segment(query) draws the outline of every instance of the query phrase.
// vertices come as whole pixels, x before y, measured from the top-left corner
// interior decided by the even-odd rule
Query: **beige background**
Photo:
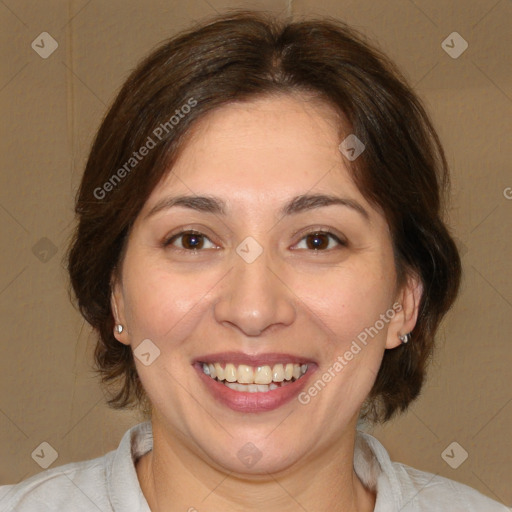
[[[163,39],[201,19],[231,7],[252,7],[297,15],[328,14],[351,23],[375,40],[399,65],[427,103],[445,146],[453,172],[453,199],[451,223],[462,250],[465,270],[462,295],[440,333],[437,355],[422,396],[406,416],[373,431],[398,461],[461,481],[511,506],[512,441],[511,340],[512,316],[511,225],[512,203],[512,137],[512,2],[505,0],[412,1],[318,0],[232,2],[217,0],[164,1],[102,0],[45,1],[5,0],[0,2],[1,69],[0,74],[0,98],[2,113],[0,192],[0,331],[0,484],[13,483],[41,471],[30,455],[43,440],[51,444],[59,454],[52,466],[99,456],[116,447],[125,430],[140,420],[132,413],[111,411],[105,406],[103,394],[90,367],[93,335],[69,302],[62,260],[72,227],[72,203],[93,134],[125,77],[142,56]],[[449,57],[440,44],[454,30],[470,43],[466,52],[456,59]],[[42,59],[31,47],[32,40],[46,30],[60,45],[48,59]],[[455,440],[470,454],[459,468],[453,470],[440,455]]]

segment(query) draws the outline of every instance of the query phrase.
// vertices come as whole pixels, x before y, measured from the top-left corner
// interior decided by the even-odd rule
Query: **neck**
[[[340,442],[300,464],[296,464],[284,471],[254,475],[247,475],[224,471],[206,462],[178,438],[169,438],[163,426],[153,418],[153,450],[144,455],[135,465],[141,488],[152,511],[157,512],[220,510],[227,512],[259,511],[263,508],[269,512],[294,512],[298,510],[329,510],[333,512],[369,512],[374,510],[375,495],[363,486],[353,469],[353,459],[355,436],[355,428],[341,438]]]

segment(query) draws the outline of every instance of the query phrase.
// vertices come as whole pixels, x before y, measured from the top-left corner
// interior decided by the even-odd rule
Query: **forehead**
[[[341,117],[329,106],[320,100],[301,96],[281,95],[259,98],[251,101],[228,104],[209,113],[199,120],[190,132],[177,160],[170,171],[154,190],[147,202],[146,209],[150,208],[163,196],[170,193],[213,194],[225,197],[229,201],[239,200],[247,204],[265,201],[269,202],[282,200],[288,196],[310,192],[336,192],[363,199],[354,182],[339,149],[339,144],[348,133],[343,134]]]

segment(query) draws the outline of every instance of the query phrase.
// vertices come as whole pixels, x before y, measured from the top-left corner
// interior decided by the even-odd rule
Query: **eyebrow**
[[[358,202],[352,199],[325,194],[305,194],[294,197],[283,206],[280,211],[280,216],[292,215],[318,208],[334,205],[338,205],[347,207],[357,212],[369,222],[370,216],[367,210]],[[214,196],[200,196],[181,195],[162,199],[151,209],[146,218],[150,217],[163,210],[169,209],[173,207],[182,207],[191,209],[196,211],[220,215],[226,215],[226,202],[219,198]]]

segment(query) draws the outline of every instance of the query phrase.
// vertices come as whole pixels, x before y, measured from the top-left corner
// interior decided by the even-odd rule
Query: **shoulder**
[[[72,463],[46,470],[15,485],[0,486],[0,512],[59,512],[63,510],[67,512],[90,512],[91,510],[133,512],[149,512],[149,508],[140,488],[136,473],[135,460],[152,447],[152,431],[150,422],[143,422],[126,431],[117,449],[95,459]]]
[[[416,469],[400,463],[393,462],[392,466],[396,479],[399,483],[403,497],[404,511],[425,512],[443,511],[458,512],[511,512],[509,508],[502,504],[489,498],[476,490],[466,485],[438,475]]]
[[[391,461],[388,453],[381,443],[374,437],[366,433],[358,432],[356,447],[355,468],[363,482],[376,491],[377,497],[375,511],[388,510],[407,512],[510,512],[511,509],[500,503],[489,498],[471,487],[439,475],[416,469],[401,463]]]
[[[80,512],[94,509],[105,510],[110,510],[107,497],[107,488],[109,461],[112,457],[113,451],[101,457],[85,461],[67,464],[43,471],[15,485],[0,486],[0,511],[5,512],[44,512],[66,510]]]

